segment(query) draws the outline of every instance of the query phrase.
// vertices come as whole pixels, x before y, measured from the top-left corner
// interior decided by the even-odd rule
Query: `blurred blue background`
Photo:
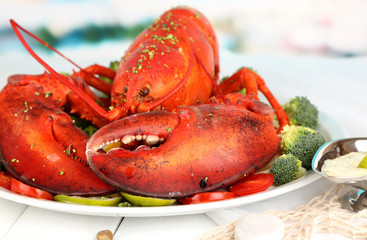
[[[195,8],[202,12],[211,22],[219,39],[220,47],[239,53],[250,55],[259,54],[282,55],[305,55],[335,57],[349,57],[367,55],[367,0],[229,0],[225,1],[215,0],[194,0],[180,1],[156,0],[130,1],[108,0],[104,1],[92,0],[0,0],[0,54],[8,54],[24,50],[10,27],[9,20],[11,18],[52,45],[61,50],[90,54],[94,61],[98,61],[99,56],[113,52],[120,51],[122,56],[127,47],[135,36],[166,10],[179,5],[187,5]],[[94,48],[99,51],[97,56]]]

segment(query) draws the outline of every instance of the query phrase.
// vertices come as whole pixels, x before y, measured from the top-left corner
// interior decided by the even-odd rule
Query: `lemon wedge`
[[[67,203],[98,206],[117,206],[121,200],[122,198],[121,194],[117,193],[116,194],[112,194],[107,196],[91,197],[70,196],[64,195],[58,195],[54,196],[54,200],[57,201]]]
[[[357,167],[359,168],[363,168],[367,169],[367,154],[361,161]]]
[[[172,204],[176,202],[176,199],[168,199],[156,198],[139,196],[133,195],[126,193],[121,192],[121,195],[128,201],[135,206],[147,207],[162,206],[167,206]]]
[[[113,143],[112,143],[103,147],[103,149],[105,152],[109,152],[111,149],[115,148],[119,148],[121,146],[121,142],[115,142]]]

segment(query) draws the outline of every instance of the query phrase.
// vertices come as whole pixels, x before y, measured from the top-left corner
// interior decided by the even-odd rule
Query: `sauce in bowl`
[[[367,152],[351,152],[347,154],[334,159],[330,159],[325,161],[322,167],[322,173],[323,173],[328,176],[339,177],[352,177],[367,176],[367,169],[365,168],[358,168],[358,166],[361,161],[367,154]]]

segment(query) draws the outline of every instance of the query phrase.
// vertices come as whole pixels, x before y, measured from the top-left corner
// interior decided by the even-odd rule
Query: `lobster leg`
[[[32,56],[46,69],[59,80],[62,84],[66,86],[82,99],[86,104],[88,104],[93,111],[100,116],[106,119],[110,120],[114,120],[120,113],[119,109],[115,109],[108,112],[103,108],[96,102],[87,94],[74,84],[72,79],[58,73],[37,55],[31,48],[25,40],[21,33],[20,33],[19,29],[32,37],[41,43],[45,46],[61,56],[71,63],[77,67],[83,72],[87,74],[91,75],[89,72],[85,71],[75,63],[51,46],[39,38],[22,27],[13,20],[10,20],[13,29],[23,45]],[[93,75],[91,77],[95,78]],[[99,82],[97,79],[97,83]]]
[[[285,112],[282,107],[269,89],[266,85],[264,80],[255,72],[247,68],[243,67],[235,73],[230,77],[221,82],[219,86],[225,95],[226,94],[240,91],[244,88],[246,88],[246,94],[248,98],[258,100],[258,90],[260,90],[268,100],[271,106],[272,106],[276,113],[279,123],[278,134],[282,131],[283,127],[289,124],[288,118]]]
[[[33,82],[26,83],[21,80],[29,76],[18,75],[9,78],[9,82],[0,93],[0,101],[2,105],[2,112],[0,116],[0,122],[2,126],[0,130],[0,141],[2,163],[7,170],[14,177],[29,185],[42,189],[54,194],[80,195],[84,196],[95,195],[104,195],[113,192],[114,188],[110,186],[97,177],[88,166],[85,155],[85,148],[89,137],[72,123],[71,118],[61,110],[50,94]],[[43,78],[47,76],[37,76]]]
[[[68,112],[78,114],[82,118],[92,122],[92,124],[98,127],[102,127],[108,123],[108,120],[105,119],[98,116],[90,106],[86,103],[80,100],[79,96],[77,95],[64,85],[58,84],[58,80],[53,75],[47,74],[38,75],[37,77],[30,75],[14,75],[9,78],[8,81],[10,84],[19,85],[23,86],[31,84],[40,87],[42,86],[44,92],[45,92],[55,101],[57,101],[59,106],[62,107],[69,106],[66,108],[70,108]],[[92,99],[95,99],[95,101],[104,101],[95,95],[87,85],[80,83],[78,83],[77,78],[73,79],[70,78],[70,83],[78,85],[79,89]]]
[[[71,78],[80,77],[85,81],[91,86],[99,90],[104,93],[109,94],[110,94],[112,86],[108,83],[107,82],[95,77],[94,75],[97,74],[106,77],[110,79],[114,79],[116,72],[113,70],[109,68],[96,64],[91,66],[90,66],[77,73],[72,75]]]

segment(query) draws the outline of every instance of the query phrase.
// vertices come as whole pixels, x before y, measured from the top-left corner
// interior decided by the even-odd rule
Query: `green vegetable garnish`
[[[117,193],[112,195],[97,197],[81,197],[77,196],[57,195],[54,198],[55,202],[56,201],[67,203],[80,204],[84,205],[103,206],[117,206],[121,200],[122,198],[121,194]]]
[[[176,200],[174,199],[165,199],[148,197],[138,196],[125,193],[121,193],[124,198],[128,201],[135,206],[149,207],[160,206],[167,206],[172,204],[176,202]]]
[[[281,134],[282,141],[281,142],[281,150],[286,154],[292,154],[297,158],[302,161],[302,166],[307,170],[311,169],[311,163],[314,155],[321,146],[326,142],[324,138],[321,133],[313,129],[305,127],[292,125],[293,126],[285,126]]]
[[[284,105],[284,110],[286,113],[289,119],[290,123],[290,125],[298,125],[311,128],[315,130],[318,124],[318,110],[315,105],[314,105],[305,97],[299,97],[297,96],[289,101],[288,103]]]
[[[274,181],[275,185],[282,185],[290,182],[305,175],[306,171],[306,169],[302,167],[302,162],[294,156],[291,154],[285,154],[274,160],[274,161],[270,170],[270,173],[272,173],[274,177]]]

